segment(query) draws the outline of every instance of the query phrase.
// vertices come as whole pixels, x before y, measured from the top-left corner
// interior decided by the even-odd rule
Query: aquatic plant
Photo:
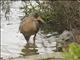
[[[71,43],[67,49],[62,49],[64,50],[63,54],[64,60],[80,60],[80,45],[76,43],[72,43],[72,45]]]

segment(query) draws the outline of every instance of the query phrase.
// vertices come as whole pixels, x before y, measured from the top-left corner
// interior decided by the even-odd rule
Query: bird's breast
[[[26,21],[28,22],[24,22],[21,27],[21,32],[24,33],[25,32],[27,34],[31,35],[35,34],[38,30],[39,26],[38,28],[38,23],[34,21]]]

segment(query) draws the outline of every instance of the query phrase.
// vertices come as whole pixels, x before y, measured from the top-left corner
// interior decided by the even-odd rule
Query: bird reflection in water
[[[20,51],[22,51],[21,55],[24,56],[35,55],[40,53],[36,52],[38,51],[37,47],[30,43],[29,46],[27,43],[22,50]]]

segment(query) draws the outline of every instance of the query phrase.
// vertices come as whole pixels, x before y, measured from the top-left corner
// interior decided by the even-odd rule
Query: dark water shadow
[[[23,56],[27,56],[39,54],[37,51],[38,51],[37,47],[32,44],[30,44],[28,45],[27,43],[21,51],[22,52],[21,55]]]

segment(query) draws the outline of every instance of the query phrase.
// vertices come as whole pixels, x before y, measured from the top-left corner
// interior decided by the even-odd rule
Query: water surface
[[[55,51],[52,51],[56,49],[55,45],[56,47],[56,43],[55,40],[58,39],[54,36],[48,38],[46,37],[47,35],[46,34],[42,34],[41,31],[39,31],[36,37],[36,45],[37,46],[33,46],[33,37],[32,35],[30,39],[29,43],[30,41],[30,46],[28,46],[26,40],[25,40],[23,35],[19,32],[19,28],[21,16],[22,16],[26,15],[21,11],[23,10],[18,9],[22,6],[22,2],[20,1],[14,1],[10,6],[10,13],[6,16],[10,19],[8,20],[6,20],[5,16],[4,18],[4,13],[5,12],[1,11],[2,16],[1,17],[1,30],[0,28],[1,32],[1,57],[5,58],[3,59],[8,58],[13,58],[21,56],[28,56],[37,54],[52,53]],[[48,35],[50,35],[49,33]],[[35,47],[35,49],[33,48]]]

